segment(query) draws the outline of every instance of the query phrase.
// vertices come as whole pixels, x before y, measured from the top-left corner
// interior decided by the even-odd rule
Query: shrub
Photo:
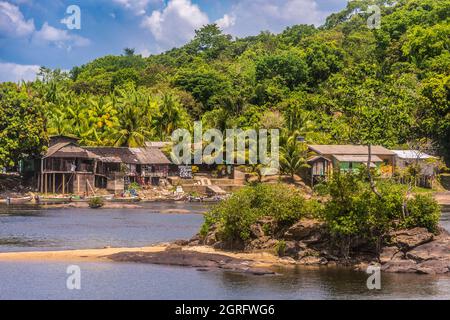
[[[279,240],[281,241],[278,241],[274,248],[277,255],[281,257],[285,255],[286,247],[286,242],[283,240]]]
[[[408,214],[402,222],[401,226],[405,228],[422,227],[427,228],[431,232],[436,233],[438,230],[438,225],[440,218],[441,213],[441,209],[439,205],[436,201],[430,194],[425,195],[421,194],[416,196],[407,202],[407,210]]]
[[[381,197],[372,191],[369,184],[357,175],[350,173],[336,173],[327,186],[331,198],[325,205],[323,218],[326,222],[331,233],[339,238],[351,239],[353,237],[364,238],[371,241],[381,241],[383,237],[388,231],[398,228],[405,228],[424,227],[433,232],[436,231],[440,216],[440,208],[434,199],[429,195],[417,195],[414,199],[406,201],[408,214],[404,216],[403,207],[406,195],[406,186],[387,181],[379,182],[377,186]]]
[[[225,240],[246,240],[250,238],[250,226],[263,217],[273,217],[280,226],[290,226],[304,216],[315,216],[320,208],[320,205],[314,201],[309,202],[304,199],[298,189],[291,186],[280,184],[255,184],[257,185],[247,186],[233,194],[230,198],[218,204],[205,215],[205,222],[202,228],[201,234],[205,235],[210,227],[214,224],[219,225],[221,237]]]
[[[98,197],[94,197],[89,200],[89,207],[94,208],[99,208],[103,206],[104,204],[104,200],[102,198]]]

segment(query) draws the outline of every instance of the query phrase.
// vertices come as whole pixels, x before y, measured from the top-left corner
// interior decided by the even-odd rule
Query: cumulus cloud
[[[230,12],[217,22],[227,32],[237,36],[245,36],[258,34],[261,30],[267,30],[275,32],[279,32],[288,26],[295,24],[310,24],[319,25],[323,23],[328,13],[321,10],[315,0],[241,0],[232,7]]]
[[[114,0],[112,1],[116,3],[131,11],[137,15],[145,15],[147,9],[150,4],[153,4],[162,3],[162,0]]]
[[[0,62],[0,83],[9,81],[12,82],[19,82],[23,80],[26,81],[31,81],[35,80],[37,72],[38,72],[40,67],[36,65],[23,65],[12,63],[4,63]]]
[[[217,20],[215,23],[222,29],[227,29],[235,25],[236,21],[236,17],[235,16],[231,16],[227,14],[225,14],[222,18]]]
[[[26,20],[22,13],[19,9],[19,7],[4,1],[0,1],[0,36],[9,37],[24,37],[28,36],[34,32],[35,28],[33,19]]]
[[[74,47],[83,47],[89,45],[90,41],[87,39],[80,36],[76,35],[70,33],[66,30],[59,29],[51,26],[46,22],[45,22],[41,29],[33,34],[33,41],[38,44],[47,44],[51,43],[55,45],[60,48],[64,48],[70,50]]]
[[[209,23],[209,18],[197,5],[192,3],[191,0],[170,0],[162,10],[154,10],[150,16],[146,16],[143,20],[141,26],[147,29],[151,32],[161,49],[167,49],[185,44],[185,43],[193,38],[196,30]]]

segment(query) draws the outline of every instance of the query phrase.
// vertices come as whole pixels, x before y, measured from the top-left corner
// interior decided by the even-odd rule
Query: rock
[[[450,261],[450,238],[441,238],[438,240],[421,245],[413,249],[406,254],[409,258],[414,260],[418,262],[429,260],[441,260]]]
[[[298,222],[289,228],[284,234],[284,238],[288,240],[296,240],[298,241],[313,237],[316,241],[319,237],[320,239],[320,234],[322,230],[323,225],[324,224],[316,220],[309,219],[307,220],[302,220]]]
[[[326,259],[322,257],[311,256],[308,256],[301,258],[298,263],[302,265],[324,265],[328,263],[327,259]]]
[[[416,273],[417,271],[417,267],[418,267],[415,261],[408,259],[404,260],[392,260],[388,262],[383,265],[381,270],[385,272],[394,273]]]
[[[154,264],[192,267],[200,270],[205,271],[215,268],[227,270],[235,272],[249,273],[259,275],[275,274],[271,269],[250,267],[247,261],[219,254],[201,253],[193,251],[171,250],[165,250],[167,251],[155,252],[121,252],[108,256],[108,258],[114,261],[143,263]]]
[[[176,240],[172,243],[180,246],[187,246],[189,243],[189,241],[185,240]]]
[[[296,258],[300,249],[300,248],[297,242],[293,241],[286,241],[285,243],[284,256],[288,256]]]
[[[424,262],[419,264],[418,267],[417,271],[420,273],[429,274],[444,274],[449,272],[450,265],[450,261],[438,260],[428,260]]]
[[[379,259],[382,264],[384,264],[392,260],[395,255],[399,252],[399,249],[396,247],[393,246],[389,247],[384,247],[381,252],[379,256]]]
[[[426,228],[412,228],[414,229],[396,231],[390,234],[392,243],[394,244],[403,250],[408,250],[429,242],[433,240],[434,236],[433,234],[429,232]]]
[[[263,228],[261,224],[254,224],[250,226],[250,234],[252,238],[259,238],[264,236],[264,233]]]
[[[278,240],[271,238],[268,236],[264,236],[250,242],[247,246],[246,248],[249,250],[255,249],[260,250],[274,249],[278,242]]]

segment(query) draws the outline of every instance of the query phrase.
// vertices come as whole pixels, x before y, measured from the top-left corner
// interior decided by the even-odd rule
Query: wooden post
[[[39,193],[41,189],[40,190],[41,186],[40,182],[41,178],[41,173],[39,173],[37,177],[38,181],[37,179],[37,189]]]
[[[55,186],[56,182],[56,174],[54,173],[52,174],[53,178],[53,194],[56,194],[56,184]]]
[[[80,194],[80,180],[78,175],[76,173],[75,175],[77,182],[77,193]]]
[[[62,179],[62,193],[64,196],[65,192],[65,174],[63,174]]]
[[[45,178],[45,193],[47,196],[48,190],[48,175],[46,174],[44,174]]]

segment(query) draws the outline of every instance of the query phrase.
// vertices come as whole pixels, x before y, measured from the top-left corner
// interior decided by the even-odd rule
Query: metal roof
[[[433,158],[436,158],[432,156],[418,150],[393,150],[393,151],[399,158],[404,159],[417,159],[421,160]]]
[[[356,162],[367,163],[368,159],[368,155],[335,155],[333,156],[337,161],[342,162]],[[373,155],[371,157],[371,162],[383,162],[383,160],[378,157],[379,156]]]
[[[361,145],[308,145],[309,149],[319,154],[326,155],[368,155],[368,147]],[[372,154],[377,155],[396,155],[393,151],[387,149],[381,146],[372,146]]]

